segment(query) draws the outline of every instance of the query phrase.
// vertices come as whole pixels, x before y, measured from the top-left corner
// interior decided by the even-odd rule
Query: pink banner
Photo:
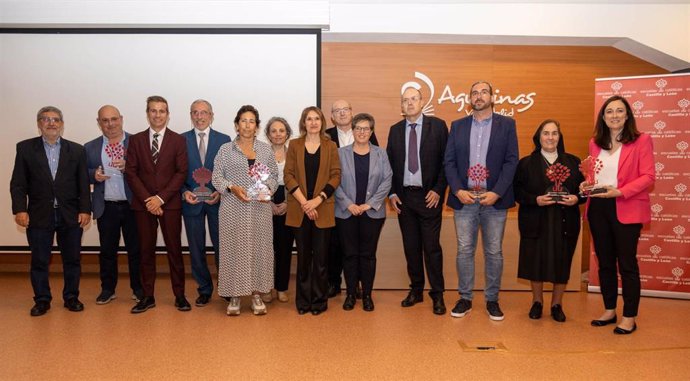
[[[656,182],[651,194],[652,222],[644,226],[639,242],[637,258],[639,262],[643,295],[671,297],[690,299],[690,105],[690,73],[652,76],[597,79],[595,85],[595,118],[604,101],[612,95],[620,95],[626,98],[633,109],[638,129],[652,136],[654,147]],[[597,259],[592,247],[589,274],[589,291],[599,291],[599,285]]]

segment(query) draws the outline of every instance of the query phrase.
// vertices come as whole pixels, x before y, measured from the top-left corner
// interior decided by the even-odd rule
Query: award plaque
[[[116,160],[124,160],[125,156],[125,152],[123,144],[120,142],[115,143],[110,143],[105,146],[105,152],[110,161],[103,166],[103,172],[106,176],[113,177],[122,177],[122,172],[118,169],[117,169],[113,163]]]
[[[569,190],[562,185],[570,176],[570,169],[567,167],[559,163],[554,164],[549,166],[546,170],[546,177],[554,184],[547,189],[547,195],[554,201],[562,201],[564,196],[569,195]]]
[[[212,172],[208,169],[204,167],[201,167],[193,171],[192,176],[195,181],[201,186],[193,189],[193,193],[199,201],[205,201],[211,199],[212,192],[206,185],[211,181],[212,177]]]
[[[601,171],[603,164],[600,159],[589,156],[582,161],[579,167],[580,171],[583,175],[585,179],[585,184],[584,189],[579,193],[583,196],[588,197],[593,194],[606,193],[606,188],[597,187],[596,175]]]
[[[488,179],[489,175],[489,170],[485,167],[480,164],[476,164],[468,169],[468,178],[473,181],[474,184],[470,190],[471,193],[475,198],[477,202],[487,191],[487,189],[483,188],[480,184]]]
[[[256,162],[248,168],[248,176],[255,181],[247,190],[247,195],[251,200],[260,201],[271,201],[271,192],[265,182],[270,176],[270,169],[263,163]]]

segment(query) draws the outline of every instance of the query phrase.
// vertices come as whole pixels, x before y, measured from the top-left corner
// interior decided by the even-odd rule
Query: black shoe
[[[532,319],[538,319],[542,318],[543,306],[541,302],[534,302],[529,312],[529,318]],[[553,306],[552,308],[552,315],[553,313]]]
[[[102,291],[96,299],[96,304],[98,305],[102,305],[107,304],[113,300],[117,298],[116,297],[113,292],[106,291]]]
[[[84,310],[84,306],[76,297],[68,299],[64,303],[64,307],[73,312],[79,312]]]
[[[605,320],[592,320],[591,323],[592,326],[599,327],[605,326],[611,324],[615,324],[617,320],[617,316],[614,315],[611,319]]]
[[[558,304],[551,306],[551,313],[552,319],[558,322],[564,322],[566,321],[566,317],[562,309],[562,306]]]
[[[415,291],[410,291],[405,299],[401,302],[401,306],[404,307],[410,307],[414,305],[423,301],[423,296],[419,293],[413,292]]]
[[[180,311],[189,311],[191,310],[191,306],[190,304],[185,297],[186,296],[177,296],[174,304],[176,308]]]
[[[632,334],[637,328],[636,324],[635,322],[632,328],[633,329],[627,330],[617,326],[613,331],[614,334],[623,335]]]
[[[356,299],[355,295],[351,294],[348,294],[343,304],[343,309],[347,311],[349,311],[353,309],[356,303]]]
[[[138,290],[140,291],[134,291],[132,298],[135,302],[135,303],[139,303],[144,297],[144,293],[143,290]]]
[[[446,312],[446,308],[443,297],[439,296],[440,297],[433,298],[433,313],[437,315],[444,315]]]
[[[152,296],[145,296],[131,309],[131,313],[135,314],[138,313],[142,313],[149,309],[154,307],[156,306],[155,302],[155,298]]]
[[[362,299],[363,310],[369,312],[374,310],[374,304],[373,300],[370,295],[364,295],[363,294]]]
[[[321,313],[325,312],[326,309],[322,309],[324,310],[313,310],[311,311],[312,315],[316,316],[321,314]]]
[[[206,306],[210,302],[211,296],[209,295],[201,294],[195,301],[195,306],[200,307]]]
[[[362,290],[360,285],[358,284],[356,288],[356,290],[355,295],[356,299],[362,299],[363,297],[363,295]]]
[[[456,318],[463,317],[472,310],[472,300],[460,299],[456,304],[454,308],[451,311],[451,316]]]
[[[490,301],[486,303],[486,308],[490,319],[496,321],[500,321],[504,320],[504,315],[500,308],[499,303],[496,301]]]
[[[30,315],[35,317],[44,315],[50,308],[50,302],[46,301],[37,301],[30,311]]]
[[[332,298],[340,294],[341,292],[341,287],[338,285],[330,284],[327,293],[328,298]]]
[[[308,309],[304,309],[300,308],[299,310],[298,308],[298,313],[299,315],[303,315],[307,313],[308,312],[310,311]]]

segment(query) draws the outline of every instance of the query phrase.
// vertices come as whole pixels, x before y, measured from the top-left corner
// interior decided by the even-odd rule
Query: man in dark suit
[[[121,233],[123,237],[127,254],[130,283],[134,298],[137,302],[143,298],[140,271],[140,250],[134,213],[130,206],[132,194],[123,174],[126,162],[125,155],[129,140],[129,135],[123,131],[123,118],[116,106],[106,105],[99,108],[97,122],[103,135],[85,144],[89,179],[93,187],[92,199],[93,217],[97,222],[100,245],[99,259],[100,269],[101,291],[96,300],[96,304],[106,304],[116,298],[115,291],[118,279],[118,264],[117,257]]]
[[[352,126],[353,115],[352,108],[349,102],[345,100],[337,100],[332,104],[331,113],[331,120],[335,126],[324,131],[338,147],[344,147],[353,143],[354,141]],[[328,297],[331,298],[341,293],[341,275],[343,271],[343,253],[338,239],[330,239],[329,250],[328,276],[329,280]],[[372,132],[369,141],[378,147],[378,142],[375,133]],[[361,299],[361,290],[358,285],[357,292],[357,297]],[[331,237],[339,237],[335,227]]]
[[[81,240],[83,229],[90,221],[91,204],[89,194],[89,185],[85,153],[82,146],[61,137],[64,126],[63,113],[56,107],[47,106],[40,109],[37,114],[37,124],[42,136],[22,141],[17,144],[17,151],[10,186],[13,213],[17,224],[26,229],[28,243],[31,251],[31,266],[30,271],[35,303],[30,312],[31,316],[41,316],[49,310],[52,297],[49,284],[49,266],[53,241],[56,235],[63,262],[64,282],[63,295],[64,307],[73,312],[83,311],[84,306],[78,299],[81,267],[80,260]]]
[[[505,319],[499,305],[498,298],[503,265],[502,244],[508,208],[514,207],[513,180],[519,159],[515,120],[493,112],[493,91],[489,82],[481,81],[471,85],[470,97],[473,114],[452,123],[445,158],[445,171],[451,191],[447,204],[453,209],[458,245],[456,262],[459,279],[459,292],[461,297],[451,312],[452,317],[463,317],[472,309],[472,292],[474,285],[474,258],[479,227],[481,226],[486,278],[485,298],[487,311],[491,320],[499,321]],[[480,169],[487,169],[488,177],[477,175]],[[476,169],[471,177],[467,175],[470,168]]]
[[[167,128],[169,117],[168,102],[161,96],[152,96],[147,99],[147,116],[150,128],[131,136],[127,152],[126,178],[133,193],[132,207],[135,213],[138,228],[141,253],[141,269],[144,297],[132,308],[131,313],[140,313],[155,307],[154,288],[156,273],[156,261],[155,254],[158,225],[160,225],[167,252],[171,279],[175,300],[175,307],[181,311],[191,311],[191,306],[185,297],[184,265],[181,248],[181,212],[182,204],[180,192],[187,174],[188,166],[185,138]]]
[[[446,123],[440,119],[422,114],[423,99],[420,91],[409,86],[402,94],[401,107],[405,118],[391,127],[388,140],[387,152],[393,172],[393,183],[389,198],[392,206],[399,215],[399,223],[402,235],[408,274],[411,281],[409,295],[400,303],[404,307],[409,307],[423,301],[423,291],[425,282],[424,273],[425,264],[431,288],[429,294],[433,301],[433,313],[440,315],[445,314],[446,310],[443,294],[445,288],[442,265],[443,261],[440,240],[443,201],[447,185],[443,168],[443,160],[448,134]]]
[[[198,285],[198,291],[199,295],[195,302],[195,306],[202,307],[209,303],[213,290],[213,285],[206,259],[206,221],[208,221],[209,233],[214,248],[215,264],[218,270],[219,241],[218,220],[220,193],[215,189],[210,181],[210,176],[204,177],[203,173],[210,175],[214,168],[214,160],[221,145],[230,142],[230,137],[211,128],[214,116],[211,104],[203,99],[192,102],[190,109],[190,113],[193,129],[182,134],[186,140],[189,166],[186,180],[182,189],[183,199],[182,212],[190,253],[192,274]],[[207,189],[208,195],[198,195],[200,185],[197,179],[208,180],[204,185]]]

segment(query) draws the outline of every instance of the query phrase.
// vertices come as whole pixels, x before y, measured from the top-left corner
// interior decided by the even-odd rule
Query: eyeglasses
[[[57,117],[42,117],[38,118],[38,122],[39,121],[46,124],[51,123],[57,123],[62,122],[62,119]]]
[[[209,112],[205,110],[193,110],[195,111],[191,111],[191,115],[194,116],[198,116],[205,117],[210,115],[210,112]]]
[[[334,109],[333,108],[332,113],[336,114],[341,113],[346,113],[351,111],[352,109],[349,107],[343,107],[345,108],[340,108]]]
[[[403,98],[402,101],[403,104],[411,103],[415,103],[420,101],[421,98],[417,96],[413,96],[415,97],[407,98]]]
[[[373,130],[369,127],[356,127],[355,126],[354,131],[360,133],[370,132]]]
[[[482,96],[490,94],[489,90],[487,89],[483,89],[480,91],[476,91],[476,90],[471,92],[471,97],[475,97],[481,94]]]
[[[99,119],[99,122],[103,124],[111,124],[116,122],[121,119],[119,118],[121,117],[113,117],[109,118],[103,118]]]

